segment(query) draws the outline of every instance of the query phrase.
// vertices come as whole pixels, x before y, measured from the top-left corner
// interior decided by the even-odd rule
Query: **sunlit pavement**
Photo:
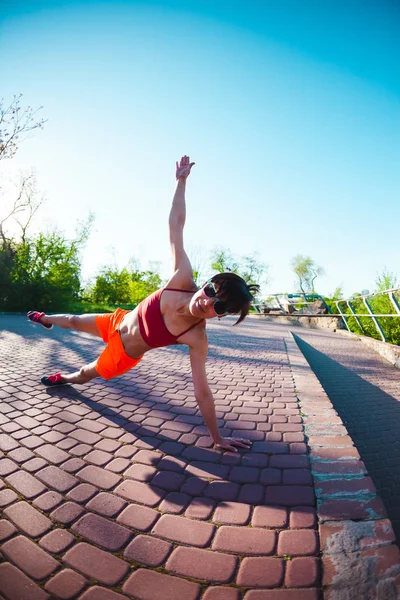
[[[19,316],[0,316],[1,359],[0,369],[0,505],[4,510],[0,523],[0,595],[9,600],[39,600],[50,598],[93,600],[303,600],[377,598],[396,600],[396,584],[400,586],[399,552],[386,510],[396,516],[387,498],[399,497],[397,478],[381,487],[384,506],[365,467],[370,442],[354,446],[351,437],[362,440],[350,417],[359,388],[369,415],[374,404],[373,422],[364,417],[361,399],[357,399],[357,416],[369,432],[376,427],[376,440],[389,441],[391,452],[385,472],[396,467],[400,437],[393,439],[399,422],[400,373],[364,346],[351,367],[340,360],[340,354],[351,361],[354,342],[338,335],[293,328],[300,345],[321,378],[323,389],[286,326],[254,317],[233,329],[231,318],[210,325],[208,373],[223,434],[245,437],[253,441],[252,449],[234,454],[214,451],[193,397],[188,351],[181,346],[149,352],[136,369],[109,383],[99,379],[87,385],[47,389],[40,384],[41,375],[73,370],[97,357],[104,343],[85,334],[54,329],[49,332]],[[377,464],[384,459],[377,445],[372,452]],[[368,378],[356,371],[368,362]],[[329,386],[322,379],[331,375]],[[345,350],[335,350],[335,342]],[[394,385],[387,390],[388,378]]]

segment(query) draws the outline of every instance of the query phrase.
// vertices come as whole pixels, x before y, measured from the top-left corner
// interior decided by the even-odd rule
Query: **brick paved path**
[[[310,368],[296,358],[288,326],[252,319],[234,329],[230,318],[210,326],[209,380],[216,399],[217,415],[224,434],[245,436],[253,440],[252,450],[222,454],[213,450],[193,397],[188,354],[184,346],[157,350],[147,354],[136,370],[108,383],[100,380],[85,386],[46,389],[38,382],[41,375],[60,369],[73,369],[96,358],[104,344],[86,334],[54,329],[50,333],[20,317],[0,317],[0,506],[4,509],[0,522],[0,600],[72,599],[93,600],[321,600],[321,573],[313,481],[293,373],[298,387],[312,379]],[[367,548],[385,545],[375,571],[386,574],[390,566],[390,594],[367,596],[392,600],[397,554],[392,553],[390,525],[381,518],[375,538],[369,525],[362,535]],[[329,410],[317,385],[310,383],[311,397],[304,399],[302,410],[311,414]],[[344,452],[360,464],[349,440]],[[336,595],[332,594],[323,598],[358,600],[357,596]],[[314,411],[314,399],[320,402]]]
[[[134,599],[147,600],[317,600],[320,577],[313,486],[294,387],[281,330],[253,321],[231,329],[232,320],[210,325],[209,381],[215,394],[218,418],[224,433],[245,436],[253,440],[252,451],[222,454],[213,450],[194,401],[187,353],[184,347],[157,350],[147,354],[137,369],[111,382],[99,381],[85,386],[45,389],[38,381],[41,375],[62,368],[72,369],[97,357],[103,342],[84,334],[54,329],[50,333],[18,316],[0,317],[1,339],[0,386],[0,474],[3,478],[0,503],[4,510],[0,526],[0,595],[13,600],[39,600],[49,597],[100,600]]]
[[[295,333],[301,350],[319,379],[350,434],[384,503],[397,537],[397,542],[400,543],[400,370],[394,367],[377,353],[355,338],[350,338],[329,332],[314,330],[296,329]]]

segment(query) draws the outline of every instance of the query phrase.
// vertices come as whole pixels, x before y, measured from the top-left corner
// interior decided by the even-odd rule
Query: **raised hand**
[[[248,449],[252,444],[252,441],[240,438],[230,437],[226,437],[220,439],[219,443],[215,443],[214,447],[218,449],[230,451],[237,452],[237,447],[242,448]]]
[[[192,167],[195,163],[194,162],[190,163],[190,162],[189,156],[186,156],[186,155],[181,158],[180,163],[176,162],[176,178],[177,180],[182,179],[186,180],[186,179],[189,175]]]

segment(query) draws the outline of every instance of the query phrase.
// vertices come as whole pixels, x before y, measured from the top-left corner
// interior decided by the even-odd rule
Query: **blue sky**
[[[264,293],[293,291],[295,278],[289,263],[296,254],[309,255],[326,270],[317,288],[327,295],[342,283],[345,294],[374,288],[377,273],[386,268],[400,275],[399,206],[400,111],[399,106],[400,77],[399,4],[393,0],[295,0],[239,2],[194,0],[189,3],[178,0],[135,2],[3,0],[0,9],[1,95],[7,100],[22,91],[24,103],[44,107],[41,113],[48,121],[43,129],[25,140],[13,161],[3,161],[2,176],[14,176],[19,169],[36,168],[39,187],[48,199],[35,228],[55,226],[72,235],[76,222],[95,212],[95,227],[83,257],[83,276],[89,279],[99,267],[114,260],[122,268],[133,255],[146,267],[149,261],[161,261],[161,273],[166,278],[173,268],[169,256],[167,221],[174,187],[174,162],[186,153],[196,162],[187,189],[187,221],[184,238],[189,251],[209,265],[208,254],[217,244],[240,256],[258,252],[259,259],[269,264],[269,281]]]

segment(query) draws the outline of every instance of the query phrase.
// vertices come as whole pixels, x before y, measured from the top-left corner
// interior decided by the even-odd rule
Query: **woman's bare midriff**
[[[144,342],[141,336],[138,321],[138,307],[126,314],[123,319],[120,326],[120,335],[122,344],[127,355],[132,358],[140,358],[143,354],[152,349],[149,345]]]

